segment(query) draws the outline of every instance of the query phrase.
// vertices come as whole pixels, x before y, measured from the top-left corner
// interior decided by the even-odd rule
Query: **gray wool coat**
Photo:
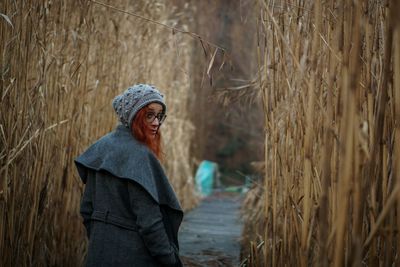
[[[178,200],[158,160],[148,148],[133,138],[128,128],[120,124],[115,130],[97,141],[75,160],[80,177],[86,185],[81,204],[81,213],[89,240],[88,253],[85,266],[166,266],[177,267],[182,266],[179,256],[178,231],[183,217],[183,213]]]

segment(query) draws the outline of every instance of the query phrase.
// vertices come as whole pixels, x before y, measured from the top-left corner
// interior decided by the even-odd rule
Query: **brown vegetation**
[[[82,262],[86,243],[79,213],[79,205],[82,187],[72,160],[91,143],[114,127],[117,121],[111,106],[111,99],[132,84],[142,82],[156,84],[166,95],[166,100],[169,107],[169,116],[164,126],[165,148],[167,156],[165,166],[184,208],[191,208],[196,201],[191,180],[192,164],[188,147],[193,137],[194,127],[188,119],[189,80],[188,76],[190,43],[170,31],[141,19],[86,1],[17,1],[7,0],[0,3],[0,72],[0,169],[0,266],[79,266]],[[165,1],[133,1],[119,0],[111,1],[113,5],[172,26],[184,13],[175,15],[175,9]]]
[[[265,157],[265,184],[255,188],[247,195],[246,206],[252,212],[247,214],[249,229],[257,229],[256,233],[246,232],[253,237],[246,266],[400,266],[400,215],[400,95],[400,20],[397,13],[400,8],[398,1],[267,1],[259,0],[256,8],[259,12],[259,86],[262,90],[266,118]]]

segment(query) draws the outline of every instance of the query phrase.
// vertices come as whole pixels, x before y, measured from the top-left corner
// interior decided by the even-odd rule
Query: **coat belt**
[[[138,231],[138,228],[133,218],[125,218],[113,215],[108,211],[102,212],[104,211],[94,211],[92,214],[91,219],[95,221],[100,221],[105,223],[114,225],[133,231]]]

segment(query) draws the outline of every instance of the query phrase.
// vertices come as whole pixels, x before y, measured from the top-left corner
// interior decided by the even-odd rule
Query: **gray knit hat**
[[[151,103],[155,102],[161,104],[163,108],[163,112],[166,113],[166,105],[163,96],[155,86],[146,84],[138,84],[128,88],[124,93],[115,97],[112,103],[113,107],[117,114],[121,123],[125,125],[126,127],[131,128],[131,124],[137,112],[142,108]]]

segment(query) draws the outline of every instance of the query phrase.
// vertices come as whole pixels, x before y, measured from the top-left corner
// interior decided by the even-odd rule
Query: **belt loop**
[[[107,225],[108,221],[108,218],[109,212],[107,209],[105,216],[105,222]]]

